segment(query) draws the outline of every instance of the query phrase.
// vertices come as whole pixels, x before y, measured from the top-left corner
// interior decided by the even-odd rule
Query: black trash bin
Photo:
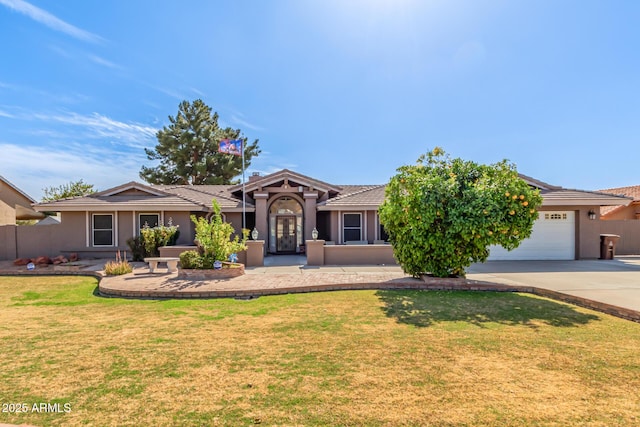
[[[600,259],[609,260],[614,259],[615,253],[616,245],[620,237],[619,235],[609,234],[600,234]]]

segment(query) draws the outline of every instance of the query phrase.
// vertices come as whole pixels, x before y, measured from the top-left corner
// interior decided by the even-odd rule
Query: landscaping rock
[[[69,260],[65,257],[62,255],[60,255],[52,259],[52,263],[55,265],[57,265],[69,262]]]
[[[49,257],[45,256],[39,256],[33,260],[34,264],[39,265],[47,265],[52,263],[51,259]]]

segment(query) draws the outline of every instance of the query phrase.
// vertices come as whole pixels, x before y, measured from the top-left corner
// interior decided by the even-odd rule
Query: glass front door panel
[[[278,216],[276,222],[276,234],[277,252],[295,252],[296,248],[296,216]]]

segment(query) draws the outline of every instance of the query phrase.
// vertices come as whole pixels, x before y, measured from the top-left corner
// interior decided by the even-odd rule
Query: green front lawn
[[[307,425],[562,426],[623,426],[640,424],[640,325],[577,307],[523,294],[401,291],[356,291],[276,296],[244,301],[227,299],[149,301],[110,299],[95,296],[96,279],[77,277],[0,277],[0,405],[0,423],[47,425],[189,426],[214,425]],[[8,405],[18,403],[30,408],[27,414],[16,414]],[[49,411],[33,412],[33,404],[50,403]]]

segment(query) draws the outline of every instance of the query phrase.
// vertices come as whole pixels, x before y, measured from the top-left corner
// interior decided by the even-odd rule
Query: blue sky
[[[0,174],[38,200],[44,188],[82,179],[101,190],[137,179],[141,165],[151,165],[143,151],[156,145],[155,132],[177,113],[179,101],[201,99],[219,113],[222,125],[240,128],[249,139],[259,138],[262,152],[247,172],[270,173],[285,167],[334,184],[374,184],[387,182],[398,166],[414,163],[419,155],[439,145],[452,155],[489,164],[507,158],[516,164],[521,173],[568,188],[595,189],[640,184],[637,165],[640,158],[640,1],[541,0],[326,0],[200,1],[112,0],[106,1],[0,0]]]

